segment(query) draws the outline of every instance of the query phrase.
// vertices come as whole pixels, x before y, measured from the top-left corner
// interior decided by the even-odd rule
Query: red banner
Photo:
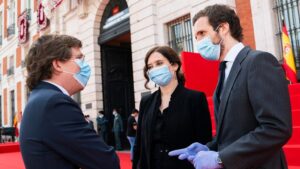
[[[27,10],[25,10],[18,18],[18,24],[19,32],[18,39],[20,44],[26,43],[28,39],[28,25],[27,14]]]
[[[41,1],[40,1],[38,6],[37,21],[38,27],[38,31],[40,31],[46,28],[47,27],[49,22],[45,14],[43,5]]]

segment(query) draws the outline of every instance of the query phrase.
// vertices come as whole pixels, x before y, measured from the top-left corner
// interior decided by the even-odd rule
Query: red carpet
[[[25,169],[20,151],[19,150],[19,144],[17,143],[7,143],[5,144],[0,144],[0,168],[3,169]],[[120,160],[121,169],[131,169],[131,164],[129,151],[125,151],[127,152],[117,152],[118,155]]]
[[[0,164],[1,168],[6,169],[25,169],[21,155],[21,153],[19,152],[11,152],[9,153],[0,153]]]

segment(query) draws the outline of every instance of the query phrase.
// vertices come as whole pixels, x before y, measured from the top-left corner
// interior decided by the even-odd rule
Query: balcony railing
[[[15,23],[14,23],[10,25],[9,25],[7,29],[8,36],[14,35],[15,33]]]
[[[21,63],[21,67],[24,68],[26,67],[25,60],[22,60]]]
[[[14,67],[11,67],[9,68],[7,74],[8,72],[8,76],[15,74],[14,73]]]
[[[31,9],[26,9],[27,11],[27,20],[30,21],[31,19]]]

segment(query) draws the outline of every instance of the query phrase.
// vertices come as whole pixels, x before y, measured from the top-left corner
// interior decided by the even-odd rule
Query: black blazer
[[[286,169],[287,167],[282,147],[286,143],[290,137],[292,132],[290,103],[287,84],[282,68],[274,56],[266,52],[256,51],[252,50],[248,47],[244,47],[240,52],[235,60],[223,90],[220,103],[219,112],[215,114],[217,121],[217,135],[215,139],[208,144],[209,148],[218,151],[221,158],[226,168],[231,169]],[[214,95],[214,103],[217,104],[219,103]]]
[[[168,151],[185,147],[194,142],[200,142],[204,144],[212,139],[211,124],[210,115],[206,98],[204,93],[190,90],[180,85],[178,85],[171,97],[169,105],[169,114],[165,128],[167,132],[164,137],[167,142],[166,144]],[[137,136],[134,148],[133,168],[147,169],[151,169],[151,154],[153,150],[152,141],[153,129],[155,124],[156,113],[159,108],[157,101],[161,98],[160,89],[152,94],[142,98],[140,105],[140,111],[138,123]],[[168,157],[168,159],[164,160],[165,166],[173,166],[169,169],[189,169],[194,167],[187,161],[182,161],[177,159],[177,157]]]
[[[112,147],[106,145],[94,130],[90,128],[89,124],[87,123],[79,106],[73,99],[63,93],[55,86],[49,83],[41,82],[32,92],[25,108],[21,124],[20,139],[20,144],[22,156],[25,164],[26,169],[80,169],[78,168],[87,169],[119,169],[119,161],[117,156]]]

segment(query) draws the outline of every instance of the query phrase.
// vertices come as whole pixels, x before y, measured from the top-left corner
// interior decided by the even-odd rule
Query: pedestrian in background
[[[128,118],[127,125],[127,137],[129,141],[130,145],[130,158],[132,162],[133,159],[133,149],[136,136],[137,124],[138,113],[139,113],[137,109],[133,109],[131,114]]]
[[[113,111],[114,120],[113,124],[113,128],[112,130],[114,134],[115,142],[115,146],[116,150],[122,150],[121,138],[121,134],[123,131],[123,123],[121,115],[118,113],[116,108],[114,108]]]
[[[104,114],[104,111],[102,110],[98,112],[98,115],[96,119],[97,123],[97,128],[98,134],[100,134],[104,141],[107,142],[108,128],[107,130],[108,121]]]
[[[92,120],[91,120],[89,115],[85,115],[85,118],[89,125],[91,129],[94,129],[94,124]]]

